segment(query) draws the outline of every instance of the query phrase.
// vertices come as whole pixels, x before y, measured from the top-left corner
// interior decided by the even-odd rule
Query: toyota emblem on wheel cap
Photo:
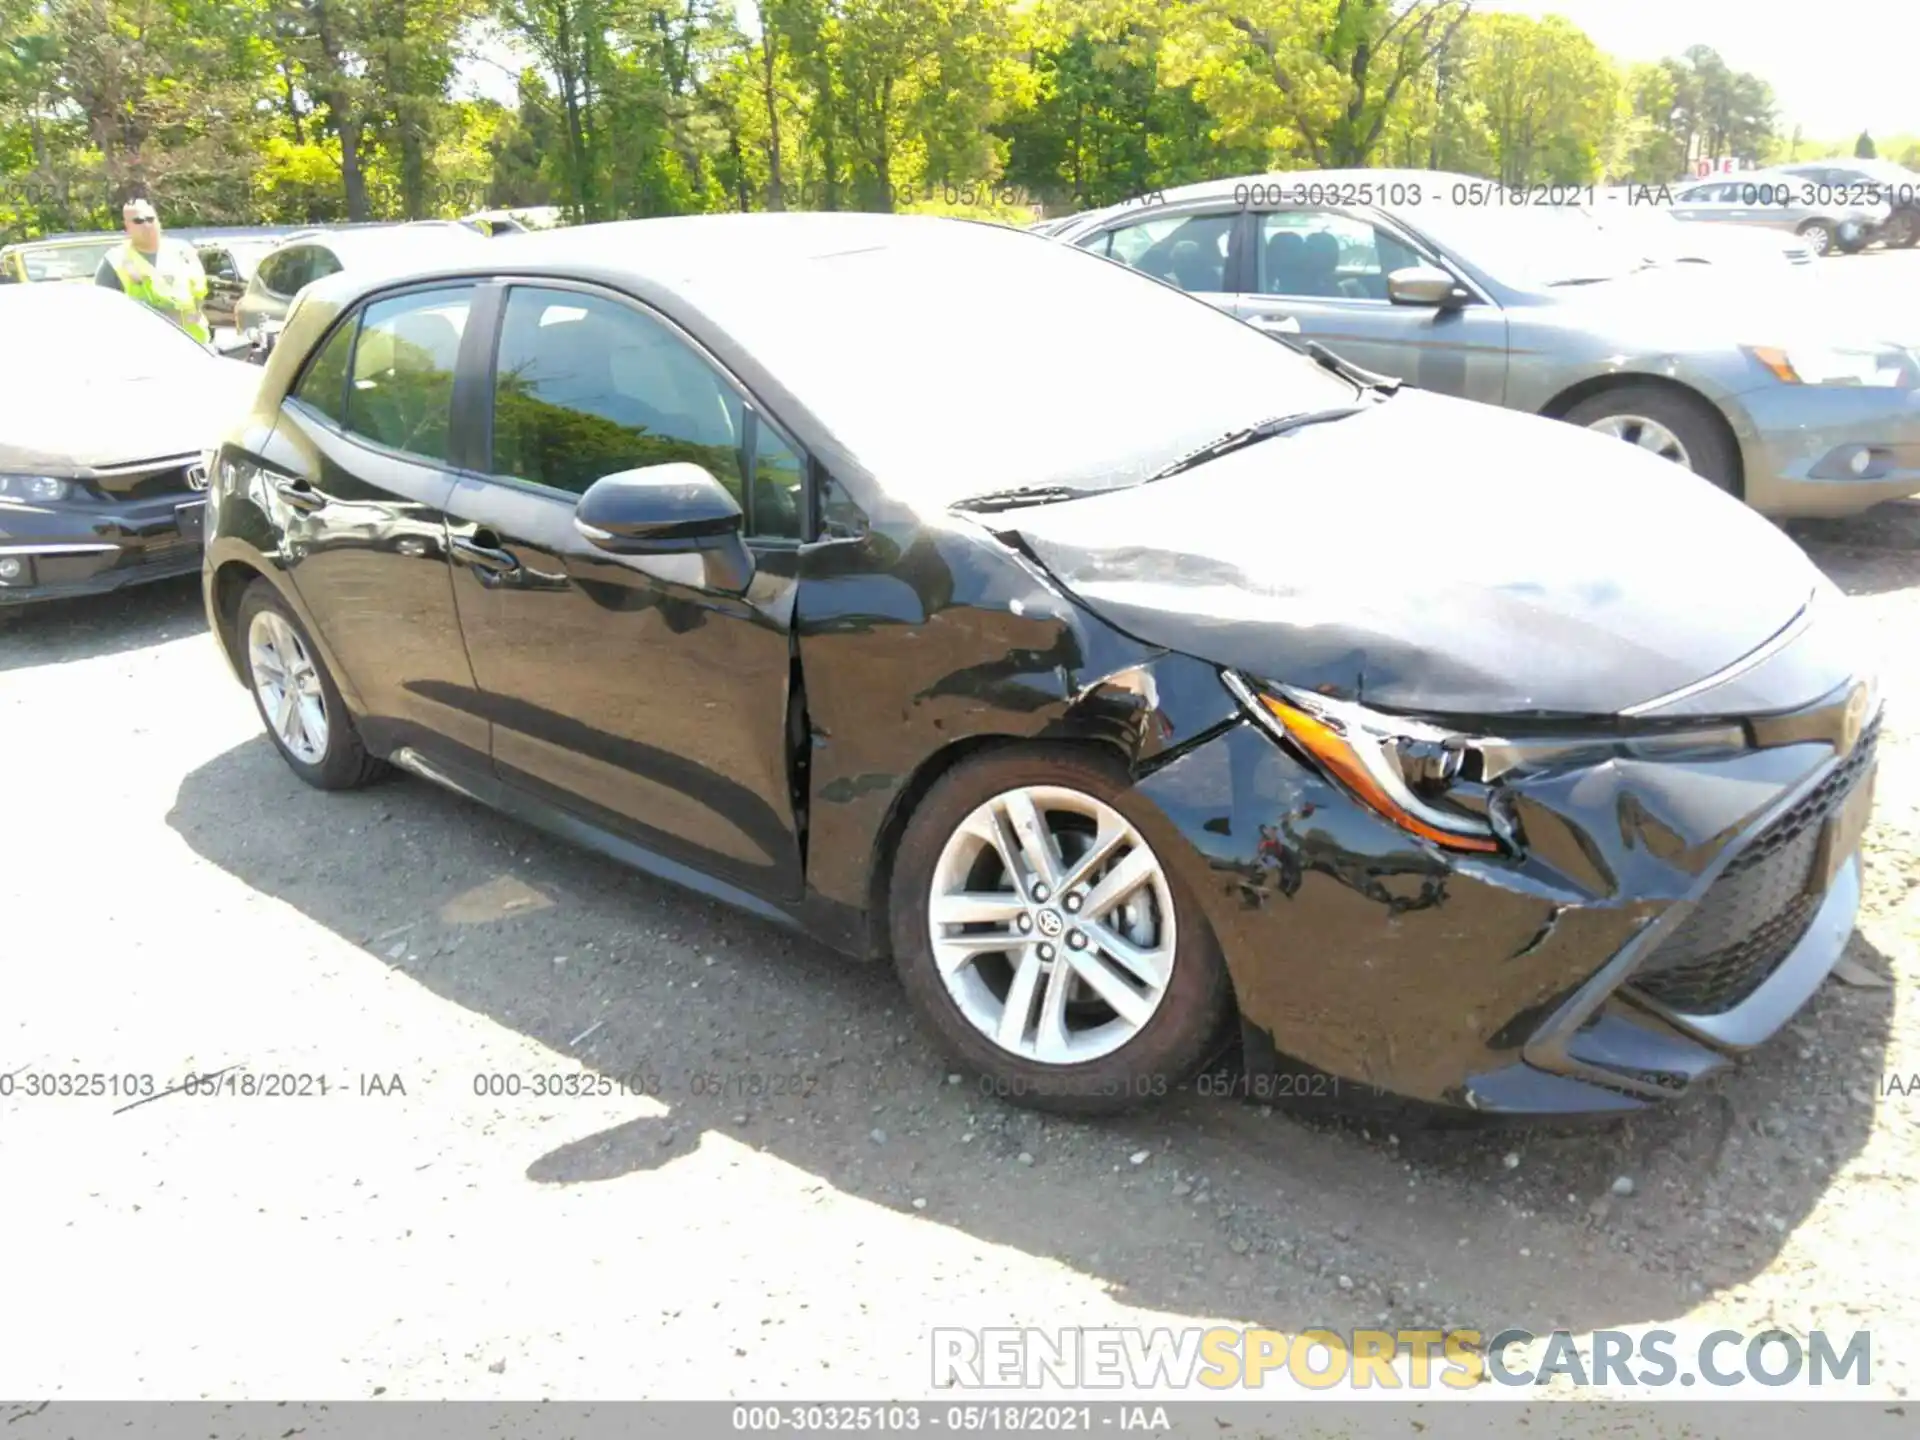
[[[1051,909],[1042,909],[1036,917],[1036,926],[1040,933],[1047,938],[1056,938],[1063,932],[1064,924],[1058,913]]]

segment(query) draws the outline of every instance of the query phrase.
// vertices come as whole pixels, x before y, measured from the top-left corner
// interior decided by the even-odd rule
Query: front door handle
[[[479,539],[456,536],[450,539],[450,555],[454,561],[472,568],[483,585],[499,585],[522,569],[518,558],[503,548],[483,543]],[[480,534],[487,539],[495,538],[487,531]]]
[[[274,490],[286,504],[295,509],[310,513],[323,507],[326,501],[306,480],[276,480]]]
[[[1301,334],[1301,328],[1297,318],[1290,316],[1278,316],[1257,315],[1250,317],[1252,324],[1259,328],[1277,333],[1292,334]]]

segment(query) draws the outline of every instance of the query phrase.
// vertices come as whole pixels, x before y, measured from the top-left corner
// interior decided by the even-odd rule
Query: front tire
[[[294,773],[311,786],[327,790],[354,789],[368,784],[386,771],[385,762],[368,754],[331,675],[297,616],[267,580],[255,579],[243,594],[237,616],[237,634],[246,663],[249,686],[270,739]]]
[[[1573,406],[1564,417],[1569,422],[1624,441],[1682,465],[1729,494],[1740,495],[1738,452],[1707,404],[1659,386],[1629,385],[1603,391]]]
[[[1837,249],[1838,235],[1835,227],[1829,222],[1817,219],[1808,221],[1801,225],[1796,232],[1808,245],[1816,257],[1825,257]]]
[[[895,965],[912,1004],[948,1052],[981,1079],[984,1089],[1031,1108],[1081,1115],[1117,1113],[1169,1094],[1209,1056],[1230,1010],[1230,985],[1216,944],[1196,903],[1140,826],[1141,804],[1118,769],[1075,751],[1020,745],[966,760],[939,781],[918,806],[901,841],[892,879],[891,918]]]

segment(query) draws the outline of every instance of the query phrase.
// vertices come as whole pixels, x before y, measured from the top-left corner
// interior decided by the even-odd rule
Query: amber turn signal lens
[[[1750,353],[1783,382],[1791,384],[1801,384],[1801,378],[1792,365],[1785,351],[1777,348],[1756,346],[1751,348]]]
[[[1332,777],[1339,781],[1366,805],[1407,832],[1454,850],[1497,853],[1501,847],[1495,838],[1448,831],[1424,821],[1393,796],[1362,761],[1346,737],[1318,717],[1266,694],[1259,694],[1259,699],[1289,734]]]

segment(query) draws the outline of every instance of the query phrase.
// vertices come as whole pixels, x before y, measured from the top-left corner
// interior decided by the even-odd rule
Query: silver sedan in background
[[[1715,278],[1710,267],[1659,264],[1600,228],[1580,208],[1596,198],[1588,186],[1518,193],[1484,180],[1434,171],[1283,172],[1208,182],[1079,216],[1050,240],[1081,246],[1176,285],[1291,343],[1314,342],[1354,365],[1427,389],[1566,420],[1657,452],[1773,516],[1843,515],[1920,491],[1920,334],[1880,334],[1887,321],[1834,313],[1808,285],[1751,286]]]
[[[1671,212],[1677,220],[1767,229],[1798,235],[1817,254],[1856,253],[1877,238],[1894,213],[1891,202],[1877,193],[1814,185],[1807,178],[1782,171],[1763,170],[1718,177],[1671,191]]]
[[[1710,266],[1725,277],[1739,271],[1750,282],[1765,283],[1779,278],[1783,268],[1815,269],[1816,251],[1802,237],[1774,229],[1687,224],[1675,215],[1671,202],[1634,187],[1618,187],[1598,193],[1593,203],[1579,208],[1602,230],[1642,249],[1645,258],[1661,264]]]

